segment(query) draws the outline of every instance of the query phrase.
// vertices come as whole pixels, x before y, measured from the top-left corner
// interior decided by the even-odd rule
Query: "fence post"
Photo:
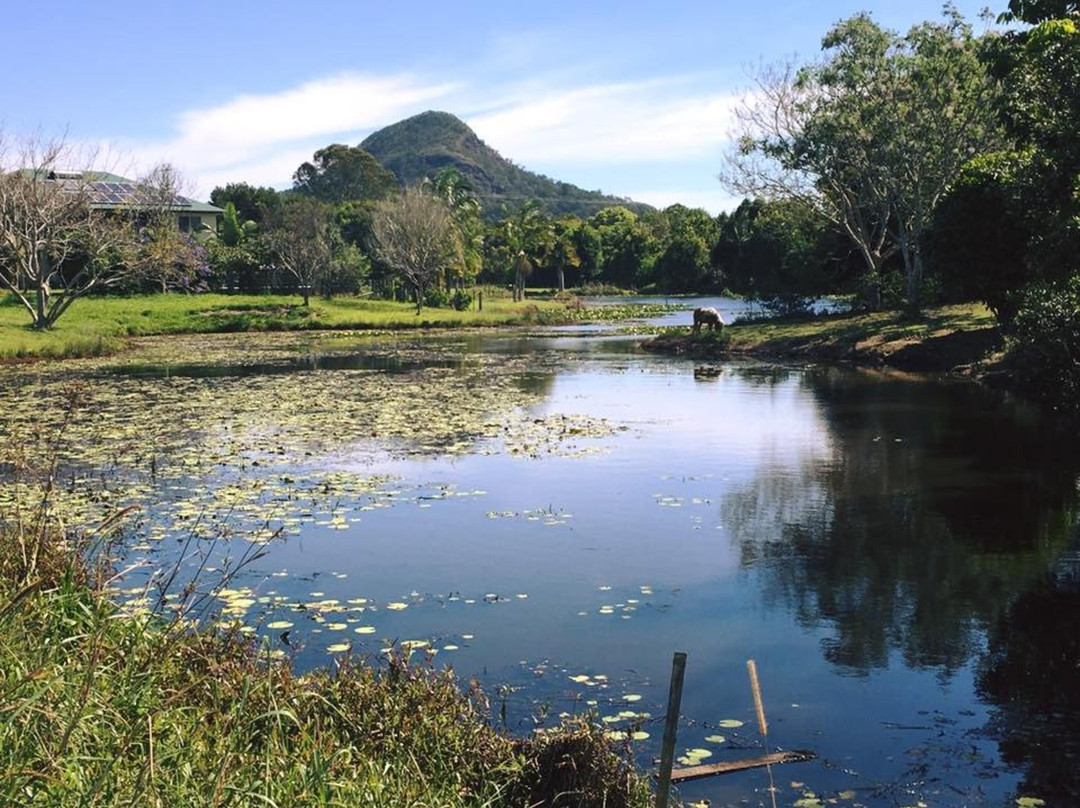
[[[674,652],[665,727],[662,748],[655,808],[667,808],[680,710],[684,676],[687,657],[686,652]]]

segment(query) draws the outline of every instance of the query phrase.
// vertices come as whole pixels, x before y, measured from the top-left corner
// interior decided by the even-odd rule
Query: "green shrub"
[[[1057,284],[1041,283],[1029,286],[1023,294],[1014,323],[1010,362],[1020,389],[1055,410],[1071,415],[1080,415],[1080,274]]]
[[[472,295],[464,290],[458,288],[450,297],[450,304],[456,311],[466,311],[471,307],[473,300]]]
[[[450,302],[450,296],[444,291],[436,287],[430,287],[425,291],[424,298],[424,305],[431,308],[443,308],[448,306]]]

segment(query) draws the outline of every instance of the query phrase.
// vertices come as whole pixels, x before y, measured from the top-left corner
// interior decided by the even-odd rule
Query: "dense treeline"
[[[445,253],[424,283],[429,305],[437,305],[455,291],[478,282],[509,287],[521,293],[526,285],[561,289],[603,286],[649,292],[678,293],[731,291],[761,298],[792,311],[809,297],[850,289],[855,274],[852,251],[823,217],[801,202],[747,200],[734,211],[716,216],[680,205],[640,214],[620,205],[602,208],[590,218],[550,217],[539,202],[528,202],[488,224],[467,180],[454,170],[444,170],[418,189],[449,212]],[[380,247],[378,223],[408,195],[367,178],[317,177],[309,177],[285,193],[238,183],[214,189],[212,201],[226,210],[221,234],[209,246],[212,287],[221,290],[282,292],[307,289],[324,295],[365,290],[388,295],[401,294],[404,278]],[[286,244],[289,232],[300,235],[302,243],[324,242],[325,261],[309,257],[310,275],[302,278],[288,268]],[[340,188],[379,187],[378,193],[358,193],[343,199]],[[353,167],[331,166],[322,172],[353,171]],[[310,223],[315,215],[321,216],[321,230]],[[330,192],[316,191],[323,181]]]

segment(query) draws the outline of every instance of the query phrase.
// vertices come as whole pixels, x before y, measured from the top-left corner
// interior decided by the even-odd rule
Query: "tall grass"
[[[346,657],[334,667],[300,675],[266,643],[244,638],[240,633],[193,629],[180,616],[168,619],[152,611],[134,618],[108,600],[110,536],[125,521],[123,511],[84,535],[63,530],[49,507],[52,470],[43,472],[32,501],[0,512],[0,806],[525,806],[647,806],[649,788],[610,748],[599,728],[586,723],[538,739],[515,740],[492,729],[486,699],[476,686],[463,691],[451,673],[411,665],[399,657],[374,665]]]

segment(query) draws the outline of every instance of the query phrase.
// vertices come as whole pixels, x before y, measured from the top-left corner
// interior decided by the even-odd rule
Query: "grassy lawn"
[[[92,298],[77,301],[50,332],[39,332],[28,327],[29,317],[25,309],[11,297],[0,302],[0,358],[85,356],[105,354],[117,349],[125,336],[264,330],[339,329],[384,329],[505,325],[560,319],[566,307],[555,301],[527,300],[521,304],[485,293],[483,310],[458,311],[448,308],[424,308],[418,316],[413,305],[389,301],[345,297],[328,300],[312,298],[310,307],[304,307],[297,296],[156,294],[143,296]]]

